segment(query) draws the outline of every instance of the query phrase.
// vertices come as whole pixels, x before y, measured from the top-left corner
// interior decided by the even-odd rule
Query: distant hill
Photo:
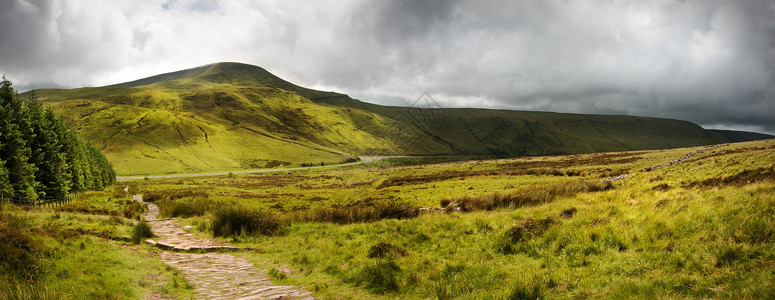
[[[99,147],[121,175],[173,173],[272,167],[305,163],[336,163],[364,155],[497,155],[506,156],[563,154],[683,147],[727,142],[725,136],[685,121],[641,117],[457,108],[439,108],[430,97],[423,98],[413,107],[380,106],[353,99],[344,94],[312,90],[292,84],[259,67],[237,63],[219,63],[104,87],[69,89],[42,89],[34,91],[41,101],[51,107],[76,129],[79,135]]]
[[[740,131],[726,130],[722,130],[710,129],[709,131],[721,134],[730,142],[741,142],[761,140],[770,139],[774,139],[775,136],[767,134],[752,132]]]

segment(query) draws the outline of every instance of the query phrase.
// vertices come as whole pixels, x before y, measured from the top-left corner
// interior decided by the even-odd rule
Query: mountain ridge
[[[296,165],[302,163],[332,163],[351,160],[360,155],[378,154],[395,155],[491,155],[504,156],[566,154],[670,148],[722,143],[727,141],[722,134],[709,131],[687,121],[644,117],[576,114],[469,108],[443,108],[432,105],[409,107],[382,106],[354,99],[344,94],[313,90],[290,83],[260,67],[239,63],[216,63],[103,87],[72,89],[41,89],[35,91],[41,102],[50,106],[68,122],[73,124],[80,135],[101,148],[121,175],[134,175],[257,168]]]

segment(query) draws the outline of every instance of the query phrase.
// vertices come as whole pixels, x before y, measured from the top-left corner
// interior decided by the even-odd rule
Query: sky
[[[520,1],[399,0],[393,1],[331,0],[303,1],[125,0],[0,0],[0,70],[20,91],[48,87],[69,88],[108,85],[223,61],[241,62],[256,65],[301,86],[344,93],[363,101],[388,105],[410,105],[426,93],[442,107],[468,107],[647,116],[687,120],[708,128],[746,130],[775,134],[775,0],[661,1],[630,0],[570,1],[564,0]]]

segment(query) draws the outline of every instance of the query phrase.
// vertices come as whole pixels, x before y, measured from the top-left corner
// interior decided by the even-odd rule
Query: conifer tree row
[[[72,192],[84,190],[101,190],[106,186],[115,182],[115,172],[106,158],[99,150],[88,143],[80,141],[77,137],[50,108],[43,108],[34,97],[30,99],[22,99],[16,91],[11,87],[12,83],[3,76],[0,86],[0,193],[8,196],[23,197],[30,199],[55,199],[64,197]]]

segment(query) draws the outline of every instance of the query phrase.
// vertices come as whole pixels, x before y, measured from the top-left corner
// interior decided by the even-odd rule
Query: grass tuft
[[[495,246],[497,252],[504,254],[511,254],[519,252],[522,250],[520,246],[521,243],[535,238],[540,236],[551,226],[556,222],[553,218],[549,217],[548,218],[536,220],[531,218],[525,219],[518,224],[513,226],[505,232]]]
[[[364,284],[366,289],[373,293],[380,294],[384,294],[390,292],[394,292],[398,291],[400,286],[399,282],[402,269],[391,259],[385,259],[374,262],[370,262],[364,267],[358,273],[354,281],[357,284]]]
[[[508,296],[507,299],[512,300],[530,300],[545,299],[546,297],[545,292],[543,286],[539,280],[534,280],[528,283],[521,282],[517,282]]]
[[[368,255],[369,258],[383,258],[399,256],[404,256],[407,254],[406,250],[400,247],[391,244],[386,242],[379,242],[369,248]]]
[[[231,207],[216,212],[212,222],[213,236],[234,236],[243,234],[250,235],[265,235],[270,236],[276,234],[282,225],[278,217],[270,212],[262,210],[253,210],[237,207]]]
[[[154,236],[148,223],[143,220],[141,220],[138,224],[134,226],[132,230],[131,241],[136,244],[139,244],[143,239],[150,238]]]

